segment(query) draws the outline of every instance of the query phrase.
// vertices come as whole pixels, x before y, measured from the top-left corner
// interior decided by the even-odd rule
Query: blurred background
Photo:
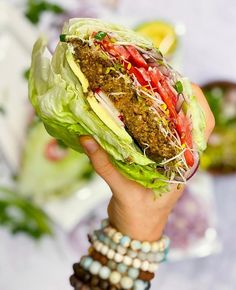
[[[184,194],[170,218],[166,230],[172,241],[169,261],[162,266],[151,289],[170,290],[176,288],[184,290],[210,289],[221,290],[236,290],[236,249],[234,245],[236,234],[234,229],[236,222],[236,59],[236,2],[232,0],[200,0],[196,1],[180,0],[135,0],[49,0],[0,0],[0,6],[0,256],[0,289],[9,290],[50,290],[54,289],[63,290],[70,289],[68,278],[72,271],[71,265],[88,249],[86,234],[98,226],[100,219],[106,217],[106,208],[110,195],[108,187],[93,171],[86,157],[67,148],[48,135],[39,119],[35,116],[27,98],[27,81],[30,63],[32,45],[40,34],[45,34],[49,40],[51,53],[55,48],[63,22],[72,17],[95,17],[123,24],[152,39],[160,48],[172,65],[202,87],[216,118],[216,127],[209,141],[209,146],[201,159],[201,169],[188,184]]]

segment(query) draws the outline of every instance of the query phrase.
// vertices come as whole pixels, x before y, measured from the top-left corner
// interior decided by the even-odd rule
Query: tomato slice
[[[135,47],[129,45],[127,46],[126,47],[126,48],[130,54],[133,61],[136,66],[141,67],[148,68],[148,66],[145,60]]]
[[[120,57],[125,60],[129,60],[130,56],[130,54],[127,49],[123,46],[119,45],[115,45],[105,38],[105,39],[101,41],[101,44],[104,49],[113,56],[118,57]]]
[[[157,67],[150,67],[149,66],[148,71],[151,81],[151,85],[155,88],[156,88],[159,81],[164,77],[162,73],[159,71]]]
[[[139,69],[133,66],[132,66],[130,70],[129,71],[130,74],[134,74],[134,75],[141,86],[147,86],[148,84],[148,83],[143,76],[142,72],[139,71]]]
[[[144,79],[147,83],[149,82],[150,84],[151,81],[150,76],[148,72],[145,68],[141,67],[139,68],[137,68],[140,72],[142,75]]]
[[[159,93],[162,99],[167,106],[168,109],[170,113],[170,116],[175,120],[177,117],[177,113],[174,105],[171,98],[170,97],[166,91],[162,86],[160,83],[161,82],[158,82],[156,91]]]
[[[153,67],[151,68],[149,67],[148,71],[151,81],[152,86],[158,91],[161,96],[162,99],[165,103],[170,111],[171,117],[176,118],[177,115],[175,107],[176,106],[177,98],[177,97],[171,89],[169,85],[165,79],[165,76],[159,71],[157,67]]]
[[[61,148],[58,144],[56,139],[52,139],[46,146],[45,149],[44,154],[46,158],[47,159],[51,161],[59,161],[63,159],[67,156],[68,152],[66,149]]]
[[[162,86],[166,91],[167,92],[169,97],[171,98],[174,105],[175,107],[177,103],[177,95],[175,94],[167,81],[168,80],[163,79],[159,82],[161,82]]]
[[[186,162],[189,167],[192,167],[193,166],[195,161],[194,162],[194,158],[193,155],[191,151],[187,149],[184,153],[184,155]]]
[[[123,46],[119,45],[114,45],[114,49],[119,55],[119,56],[125,60],[128,60],[130,58],[130,54],[127,49]]]
[[[182,145],[183,144],[184,144],[189,148],[192,148],[193,145],[191,132],[190,121],[184,114],[183,111],[180,111],[177,117],[176,122],[176,129],[180,137]],[[194,160],[193,153],[188,149],[184,152],[185,159],[188,166],[192,167],[194,164]]]
[[[141,86],[146,86],[148,84],[146,80],[144,78],[142,74],[143,73],[139,71],[138,68],[134,67],[130,62],[125,62],[123,63],[126,70],[127,70],[128,74],[132,75],[132,74],[134,75]]]
[[[117,51],[115,49],[113,44],[105,39],[101,41],[101,44],[105,51],[106,51],[113,56],[118,57],[119,55]]]

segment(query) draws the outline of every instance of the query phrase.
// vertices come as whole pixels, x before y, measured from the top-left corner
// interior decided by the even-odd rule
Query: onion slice
[[[176,105],[176,112],[179,113],[182,108],[183,104],[185,100],[182,94],[180,94],[179,93],[178,98]]]
[[[194,165],[186,172],[185,176],[186,180],[188,180],[195,175],[195,174],[199,167],[200,163],[200,158],[198,153],[196,152],[194,155]]]
[[[187,181],[193,177],[197,171],[199,167],[200,163],[200,158],[198,153],[197,151],[194,155],[194,164],[184,175],[185,180],[180,176],[175,176],[174,180],[176,181],[183,182]]]
[[[114,106],[106,94],[99,89],[97,89],[94,95],[95,97],[104,108],[108,111],[110,115],[115,121],[119,126],[124,127],[124,122],[123,124],[121,116],[122,117],[120,113]]]

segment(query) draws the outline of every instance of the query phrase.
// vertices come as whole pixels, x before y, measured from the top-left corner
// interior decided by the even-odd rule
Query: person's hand
[[[81,144],[90,159],[95,170],[109,185],[113,194],[108,207],[108,211],[109,219],[112,225],[123,234],[130,236],[131,238],[143,241],[154,241],[160,238],[167,221],[169,213],[171,212],[182,193],[183,187],[177,189],[177,186],[172,186],[171,191],[154,201],[154,195],[150,189],[145,188],[136,182],[128,179],[124,176],[112,165],[106,152],[90,137],[86,136],[82,136],[80,139]],[[207,126],[205,134],[207,141],[214,127],[214,117],[204,96],[199,86],[193,85],[194,94],[198,99],[199,103],[204,111],[206,116],[206,122]]]

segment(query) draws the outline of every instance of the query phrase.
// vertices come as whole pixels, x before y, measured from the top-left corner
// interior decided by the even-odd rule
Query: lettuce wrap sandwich
[[[185,183],[197,169],[199,162],[199,153],[207,147],[204,139],[205,117],[192,92],[190,82],[170,67],[158,49],[148,40],[140,36],[133,31],[119,25],[110,24],[96,19],[71,19],[64,27],[57,47],[52,57],[46,48],[47,42],[43,37],[34,44],[29,82],[29,98],[49,133],[77,151],[81,151],[79,136],[84,135],[92,135],[108,153],[112,162],[124,175],[148,188],[152,189],[157,196],[168,190],[169,184],[174,183]]]

